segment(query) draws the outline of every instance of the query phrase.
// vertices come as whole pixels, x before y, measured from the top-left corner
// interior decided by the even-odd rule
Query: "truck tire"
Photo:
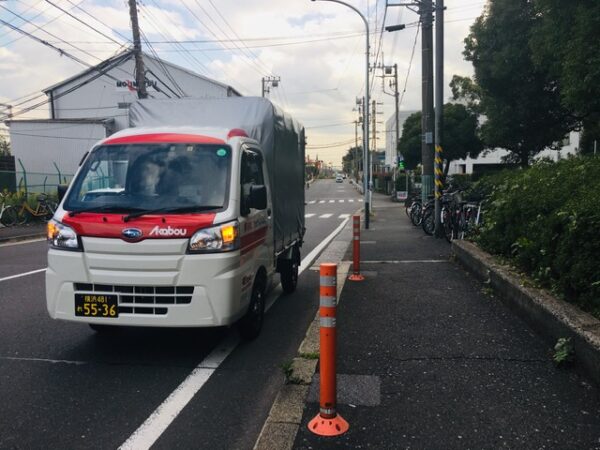
[[[280,277],[282,288],[285,293],[293,293],[296,289],[298,280],[298,276],[300,260],[300,256],[298,248],[294,247],[291,260],[286,260],[281,262]]]
[[[264,321],[265,299],[264,287],[261,279],[256,279],[252,290],[251,299],[248,311],[238,324],[239,333],[244,340],[249,341],[255,339],[260,333]]]

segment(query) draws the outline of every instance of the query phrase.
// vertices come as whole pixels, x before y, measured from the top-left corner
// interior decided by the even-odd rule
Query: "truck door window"
[[[241,172],[240,176],[241,184],[241,215],[247,215],[250,211],[249,207],[247,207],[247,203],[250,192],[251,185],[264,185],[264,180],[262,168],[262,159],[261,155],[255,152],[247,150],[243,152],[241,162]]]

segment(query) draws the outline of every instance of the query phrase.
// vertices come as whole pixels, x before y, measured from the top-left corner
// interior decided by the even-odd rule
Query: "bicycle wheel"
[[[17,219],[16,224],[21,225],[25,224],[30,220],[31,216],[31,215],[28,210],[26,210],[23,206],[17,213]]]
[[[435,226],[435,209],[432,207],[426,207],[423,212],[422,217],[422,221],[421,225],[423,230],[426,234],[430,236],[434,234]]]
[[[419,203],[415,202],[412,207],[411,209],[410,216],[411,221],[414,226],[418,226],[421,224],[422,220],[422,205]]]
[[[7,227],[15,225],[17,221],[17,213],[16,209],[12,206],[8,206],[2,213],[1,218],[0,216],[0,221],[3,225]]]
[[[46,211],[44,216],[43,218],[46,222],[52,219],[57,208],[57,204],[53,202],[50,201],[45,203],[44,207]]]

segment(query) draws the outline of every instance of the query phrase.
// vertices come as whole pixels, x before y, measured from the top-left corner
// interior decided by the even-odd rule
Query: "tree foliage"
[[[443,136],[443,158],[445,162],[444,174],[447,174],[451,161],[468,157],[477,157],[484,147],[479,137],[477,130],[478,125],[477,114],[461,104],[446,103],[443,110],[444,119]],[[408,117],[404,123],[402,134],[399,144],[398,149],[404,158],[406,169],[414,169],[421,161],[421,112],[417,112]]]
[[[361,169],[362,161],[362,147],[351,147],[347,152],[342,158],[343,171],[348,174],[353,173]]]
[[[592,152],[593,140],[600,140],[600,2],[596,0],[580,0],[568,2],[561,0],[535,0],[536,14],[540,19],[536,23],[531,41],[533,63],[542,70],[546,70],[558,86],[561,101],[564,106],[569,109],[583,127],[584,135],[580,144],[583,152]]]
[[[11,153],[10,148],[10,144],[4,137],[0,136],[0,156],[4,156],[12,154]]]
[[[527,166],[536,154],[562,140],[574,125],[574,118],[562,104],[557,84],[545,69],[533,63],[530,43],[538,21],[534,2],[527,0],[494,0],[488,4],[487,11],[475,21],[465,42],[465,58],[473,63],[480,99],[479,106],[486,119],[481,128],[481,136],[487,148],[503,148],[512,153],[509,160]]]

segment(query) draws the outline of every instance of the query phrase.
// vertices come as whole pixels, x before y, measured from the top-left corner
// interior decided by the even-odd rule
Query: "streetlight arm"
[[[369,27],[368,22],[366,18],[357,8],[352,5],[340,0],[310,0],[313,1],[326,1],[341,4],[346,6],[350,8],[356,12],[361,18],[366,26],[367,34],[369,33]]]

